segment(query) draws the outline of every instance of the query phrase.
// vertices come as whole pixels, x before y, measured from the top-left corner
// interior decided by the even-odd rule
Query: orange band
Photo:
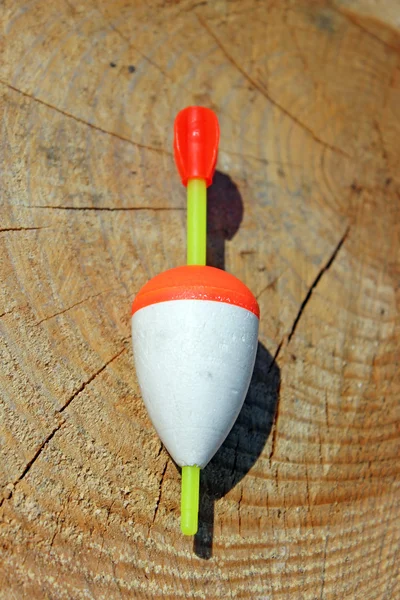
[[[212,267],[191,265],[174,268],[166,271],[153,278],[141,288],[132,305],[132,315],[140,309],[153,304],[167,301],[188,299],[207,300],[227,303],[244,308],[259,317],[260,312],[257,300],[249,289],[239,279],[224,271]]]

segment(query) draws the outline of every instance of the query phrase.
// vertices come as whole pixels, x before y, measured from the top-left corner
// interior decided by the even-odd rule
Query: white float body
[[[223,442],[231,429],[242,407],[250,382],[256,357],[259,319],[253,312],[236,305],[218,301],[198,299],[180,299],[149,304],[132,315],[132,337],[136,370],[143,398],[150,417],[162,441],[173,458],[180,466],[193,465],[204,467],[211,459]]]

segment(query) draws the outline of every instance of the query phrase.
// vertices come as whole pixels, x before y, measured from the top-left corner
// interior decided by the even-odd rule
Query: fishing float
[[[194,535],[198,528],[200,470],[209,462],[226,438],[240,412],[247,393],[255,363],[259,323],[259,307],[255,297],[245,284],[229,273],[206,265],[207,188],[211,185],[216,166],[220,133],[217,116],[209,108],[190,106],[179,112],[174,123],[174,158],[183,185],[187,187],[187,265],[170,269],[154,277],[140,289],[132,304],[132,338],[136,372],[143,399],[151,420],[161,440],[173,459],[182,468],[181,499],[181,532],[186,535]]]

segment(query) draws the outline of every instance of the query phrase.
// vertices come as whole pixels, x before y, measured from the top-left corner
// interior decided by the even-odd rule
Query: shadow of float
[[[253,376],[245,402],[232,430],[217,453],[201,473],[199,521],[199,529],[194,538],[194,551],[196,555],[204,559],[209,559],[212,555],[215,502],[224,496],[239,483],[255,463],[262,452],[271,431],[272,425],[274,420],[280,385],[280,369],[263,345],[259,343]]]
[[[239,228],[243,217],[243,203],[239,190],[229,176],[217,171],[214,176],[213,183],[208,189],[207,200],[207,265],[225,270],[225,241],[232,239]]]

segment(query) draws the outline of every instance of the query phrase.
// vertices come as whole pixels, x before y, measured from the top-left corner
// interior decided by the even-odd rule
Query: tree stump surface
[[[368,0],[327,2],[242,0],[131,2],[124,0],[4,0],[0,8],[2,30],[0,72],[1,112],[0,339],[0,596],[1,600],[174,598],[331,599],[394,600],[400,597],[399,569],[400,515],[399,472],[400,132],[400,14],[397,0],[378,3]],[[185,262],[185,191],[179,182],[172,155],[173,119],[180,108],[197,103],[216,110],[222,131],[216,182],[210,192],[209,261],[235,274],[255,292],[261,308],[260,344],[255,372],[245,406],[229,438],[203,474],[200,529],[193,542],[179,531],[180,474],[158,439],[144,409],[134,370],[130,336],[130,305],[137,291],[152,275]]]

